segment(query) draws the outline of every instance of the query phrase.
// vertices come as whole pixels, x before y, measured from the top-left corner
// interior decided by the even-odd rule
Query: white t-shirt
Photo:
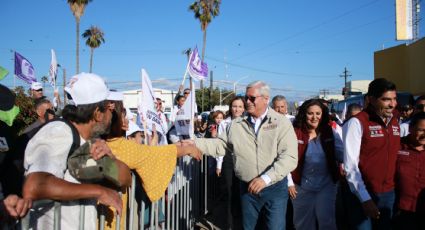
[[[67,169],[67,159],[73,140],[71,128],[63,122],[56,121],[48,124],[40,130],[29,142],[25,151],[25,157],[24,161],[25,175],[36,172],[46,172],[70,182],[79,183],[75,178],[70,175]],[[80,217],[80,201],[69,201],[67,202],[61,202],[61,230],[79,229]],[[50,205],[45,205],[31,213],[30,229],[53,229],[53,224],[54,208]],[[84,229],[96,229],[97,221],[96,200],[84,200]],[[83,145],[86,141],[80,137],[80,144]]]

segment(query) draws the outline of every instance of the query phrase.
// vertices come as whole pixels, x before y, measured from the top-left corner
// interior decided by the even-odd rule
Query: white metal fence
[[[186,156],[177,160],[177,165],[172,179],[163,197],[158,201],[154,203],[150,203],[147,199],[142,199],[136,194],[141,188],[136,181],[137,176],[132,174],[132,184],[128,191],[128,199],[126,215],[121,217],[117,215],[115,216],[116,224],[115,229],[121,229],[119,224],[123,221],[125,228],[130,230],[137,229],[194,229],[196,221],[203,217],[208,211],[208,200],[215,196],[214,188],[215,181],[211,180],[211,176],[215,171],[208,173],[208,157],[204,156],[202,161],[198,161]],[[60,202],[43,200],[34,202],[32,211],[39,206],[48,203],[54,202],[54,230],[60,230],[61,210],[61,206]],[[100,230],[105,230],[105,214],[100,207],[98,225]],[[79,229],[84,230],[84,206],[80,204]],[[28,215],[21,220],[21,229],[25,230],[29,229],[30,211]],[[138,218],[137,222],[134,218]]]

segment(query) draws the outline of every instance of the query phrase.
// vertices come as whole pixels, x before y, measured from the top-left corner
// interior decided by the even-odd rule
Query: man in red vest
[[[397,117],[394,112],[397,104],[396,97],[396,86],[392,83],[383,78],[377,78],[369,84],[367,96],[369,101],[368,106],[361,112],[349,120],[343,127],[344,153],[344,167],[347,174],[346,176],[348,184],[352,193],[348,198],[350,205],[350,224],[353,229],[391,229],[391,221],[392,213],[395,197],[394,188],[396,183],[394,183],[397,153],[400,148],[400,129]]]

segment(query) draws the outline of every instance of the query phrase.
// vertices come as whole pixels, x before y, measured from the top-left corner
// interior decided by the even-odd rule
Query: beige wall
[[[393,47],[380,51],[374,52],[374,78],[384,77],[396,84],[398,90],[410,92],[415,95],[425,94],[425,38],[423,38],[412,44],[407,45],[405,44]]]

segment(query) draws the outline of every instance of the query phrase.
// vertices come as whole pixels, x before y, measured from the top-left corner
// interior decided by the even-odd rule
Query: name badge
[[[382,130],[375,130],[377,131],[371,130],[370,133],[370,137],[383,137],[384,135]]]
[[[393,134],[395,136],[400,136],[400,128],[396,126],[392,126]]]
[[[382,130],[382,127],[380,125],[376,125],[374,126],[369,126],[369,130],[373,130],[374,131],[378,130]]]
[[[269,125],[265,125],[263,128],[264,131],[273,130],[271,129],[276,129],[277,128],[277,124],[267,124]]]
[[[298,144],[304,144],[304,141],[302,140],[298,140]]]

